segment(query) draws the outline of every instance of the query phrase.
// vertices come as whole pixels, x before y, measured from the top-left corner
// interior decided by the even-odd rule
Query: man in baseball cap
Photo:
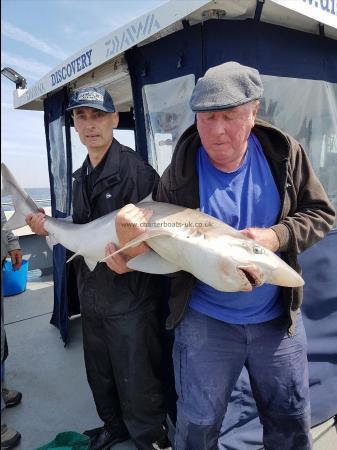
[[[74,260],[82,319],[84,355],[88,381],[93,394],[98,414],[103,423],[104,427],[86,432],[91,438],[90,450],[101,450],[131,438],[138,449],[170,449],[165,423],[166,414],[161,379],[161,348],[157,308],[162,296],[160,287],[151,275],[134,271],[121,276],[111,263],[110,258],[90,269],[82,256]],[[141,159],[137,152],[119,143],[113,135],[113,131],[118,125],[119,118],[110,93],[103,87],[80,88],[71,93],[68,109],[72,114],[75,128],[88,153],[82,167],[73,174],[73,222],[84,224],[121,208],[131,202],[138,202],[149,195],[158,181],[158,176],[153,168]],[[27,222],[37,234],[47,234],[43,227],[44,213],[28,217]],[[115,251],[112,243],[106,248],[106,257]],[[134,249],[134,256],[140,250]]]

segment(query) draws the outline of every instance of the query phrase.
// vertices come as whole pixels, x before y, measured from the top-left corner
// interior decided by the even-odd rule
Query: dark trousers
[[[178,396],[175,450],[216,450],[218,446],[218,437],[230,396],[244,364],[249,372],[252,391],[256,402],[263,429],[263,442],[265,450],[307,450],[311,449],[310,432],[310,413],[308,371],[306,351],[306,337],[301,316],[299,315],[296,328],[296,334],[292,337],[287,336],[287,319],[283,316],[265,323],[250,325],[232,325],[211,318],[189,309],[183,320],[176,329],[173,355],[174,361],[176,387]]]
[[[119,426],[123,420],[132,438],[138,449],[147,449],[152,442],[162,434],[162,424],[165,419],[162,390],[160,381],[161,365],[161,349],[159,323],[156,311],[139,308],[134,311],[124,314],[104,317],[95,313],[87,315],[82,313],[84,355],[88,381],[92,391],[98,414],[104,423]]]

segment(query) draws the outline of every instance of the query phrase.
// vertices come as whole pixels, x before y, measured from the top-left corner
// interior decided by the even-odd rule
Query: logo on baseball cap
[[[110,113],[111,112],[115,112],[115,109],[112,98],[108,91],[103,87],[89,87],[75,90],[71,93],[67,110],[69,111],[76,108],[85,107],[89,107]]]

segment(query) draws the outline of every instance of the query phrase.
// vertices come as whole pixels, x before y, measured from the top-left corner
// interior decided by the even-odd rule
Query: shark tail
[[[18,183],[14,176],[4,163],[1,164],[2,182],[2,194],[3,196],[7,195],[11,196],[14,206],[15,211],[14,213],[3,227],[6,230],[14,230],[22,227],[26,225],[25,219],[27,215],[31,213],[35,213],[39,212],[39,208],[27,193]]]

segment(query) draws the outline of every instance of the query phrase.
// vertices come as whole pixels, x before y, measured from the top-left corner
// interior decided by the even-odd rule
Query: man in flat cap
[[[82,256],[74,259],[82,319],[84,355],[88,381],[91,388],[99,417],[104,423],[104,427],[87,432],[92,438],[89,450],[101,450],[131,438],[139,450],[169,449],[170,445],[164,423],[166,416],[160,375],[161,371],[161,349],[158,307],[161,300],[161,289],[154,277],[148,274],[130,271],[122,275],[113,271],[108,262],[98,263],[91,272]],[[118,142],[113,135],[113,131],[118,125],[119,118],[109,92],[104,87],[89,87],[76,90],[71,95],[68,110],[73,114],[74,126],[88,154],[81,168],[73,174],[73,222],[83,224],[94,220],[124,206],[129,202],[136,203],[151,193],[159,178],[154,169],[142,160],[138,153]],[[43,227],[44,213],[27,216],[27,222],[37,234],[47,234]]]
[[[295,270],[300,271],[297,261],[298,254],[324,237],[334,223],[334,211],[300,144],[284,132],[256,118],[263,87],[258,71],[235,62],[228,62],[208,70],[197,82],[189,104],[196,115],[196,123],[185,131],[178,142],[170,165],[164,173],[159,183],[156,200],[196,208],[225,222],[279,255]],[[243,367],[247,368],[264,433],[263,442],[266,450],[306,450],[311,448],[310,435],[310,411],[306,338],[300,311],[303,291],[299,288],[284,288],[266,284],[256,288],[253,279],[247,276],[252,288],[251,292],[219,292],[185,272],[179,272],[172,280],[168,328],[175,328],[174,358],[176,389],[178,396],[175,450],[211,450],[218,448],[218,437],[230,396]],[[130,207],[123,215],[120,219],[129,223]]]

